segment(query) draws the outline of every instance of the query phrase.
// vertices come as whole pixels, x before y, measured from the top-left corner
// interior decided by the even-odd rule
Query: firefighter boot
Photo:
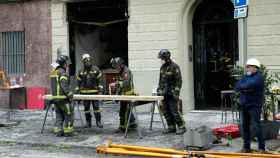
[[[179,127],[176,133],[176,135],[181,135],[185,133],[186,132],[186,128],[183,126],[184,127]]]
[[[177,133],[176,132],[176,126],[174,125],[168,125],[168,129],[163,132],[163,134]]]
[[[97,113],[94,113],[96,121],[96,126],[99,128],[103,128],[103,126],[101,122],[101,113],[99,112],[95,112]]]
[[[90,114],[86,114],[86,126],[84,127],[89,128],[93,127],[92,126],[91,115]]]

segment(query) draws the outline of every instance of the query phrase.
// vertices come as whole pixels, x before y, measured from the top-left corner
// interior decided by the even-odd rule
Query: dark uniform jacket
[[[70,88],[70,81],[69,77],[66,72],[65,68],[61,67],[57,67],[56,69],[52,70],[51,75],[50,73],[51,85],[51,91],[53,99],[57,100],[66,99],[72,94]]]
[[[171,61],[162,65],[160,69],[160,74],[159,85],[157,91],[159,95],[172,95],[175,97],[179,97],[180,93],[180,90],[182,86],[182,80],[181,73],[180,69],[178,65],[172,61]]]
[[[258,72],[249,76],[248,75],[244,76],[241,80],[238,81],[235,87],[235,90],[241,93],[240,98],[240,102],[241,106],[246,108],[249,107],[262,107],[264,100],[264,79],[260,72]]]
[[[121,94],[122,95],[135,95],[133,80],[133,76],[132,73],[127,66],[124,66],[120,73],[120,75],[117,82],[118,87],[117,88],[117,93]]]
[[[76,90],[79,90],[80,93],[85,93],[83,94],[89,93],[87,94],[94,93],[102,92],[103,88],[102,83],[102,73],[97,66],[92,66],[91,68],[87,70],[88,69],[83,69],[78,72],[77,77],[77,86]]]

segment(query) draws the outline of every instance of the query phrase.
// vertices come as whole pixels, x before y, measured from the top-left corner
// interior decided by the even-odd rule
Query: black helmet
[[[169,60],[171,55],[170,56],[170,51],[167,49],[161,49],[158,55],[158,58],[164,60]]]
[[[113,68],[118,68],[116,67],[124,64],[124,60],[123,59],[119,57],[114,57],[116,58],[112,58],[110,62],[110,64],[111,64]]]
[[[69,57],[65,55],[61,55],[57,58],[56,62],[61,66],[64,66],[67,62],[69,58],[67,58]]]

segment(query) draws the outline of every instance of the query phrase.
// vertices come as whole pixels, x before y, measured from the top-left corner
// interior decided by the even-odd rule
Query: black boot
[[[92,126],[91,119],[89,122],[87,119],[85,128],[91,128]]]
[[[117,134],[118,133],[125,133],[125,128],[120,127],[113,132]]]
[[[96,126],[99,128],[103,128],[103,126],[101,122],[101,113],[99,112],[95,113],[94,113],[96,121]]]
[[[63,137],[64,136],[64,132],[62,130],[56,133],[56,137]]]
[[[168,129],[164,131],[163,130],[163,134],[177,133],[176,132],[176,125],[171,124],[173,123],[167,122],[168,126]]]
[[[91,128],[92,126],[92,120],[91,122],[92,118],[91,120],[92,117],[90,113],[86,113],[85,116],[86,120],[86,124],[85,128]]]
[[[182,127],[178,128],[178,129],[176,133],[176,135],[181,135],[185,133],[186,132],[186,128],[185,127]]]

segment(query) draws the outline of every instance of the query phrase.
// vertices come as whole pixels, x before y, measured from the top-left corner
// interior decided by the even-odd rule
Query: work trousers
[[[241,111],[241,122],[242,132],[243,142],[244,140],[243,148],[248,149],[252,148],[251,147],[251,135],[250,126],[252,126],[253,130],[254,131],[256,132],[256,136],[258,140],[258,148],[261,149],[265,149],[265,142],[263,138],[263,135],[261,126],[260,122],[261,114],[261,108],[255,107],[252,107],[248,108],[242,108]]]
[[[179,111],[178,110],[178,99],[176,98],[172,95],[164,95],[164,97],[162,111],[167,123],[169,129],[176,129],[176,124],[178,127],[179,128],[185,128],[185,123]]]
[[[56,118],[55,127],[54,132],[57,133],[62,131],[65,133],[72,133],[73,131],[74,115],[74,110],[73,105],[68,102],[70,101],[64,100],[60,100],[58,101],[54,101],[55,106]]]
[[[120,101],[120,106],[119,115],[120,123],[119,128],[124,129],[125,129],[125,128],[127,124],[128,119],[130,111],[129,106],[129,102],[124,101]],[[135,127],[136,125],[135,120],[135,118],[132,112],[130,119],[130,127]]]
[[[96,101],[84,100],[84,107],[85,117],[87,122],[91,122],[92,116],[90,110],[90,105],[92,105],[94,113],[96,120],[96,121],[100,121],[101,119],[101,111],[99,105],[99,101]]]

